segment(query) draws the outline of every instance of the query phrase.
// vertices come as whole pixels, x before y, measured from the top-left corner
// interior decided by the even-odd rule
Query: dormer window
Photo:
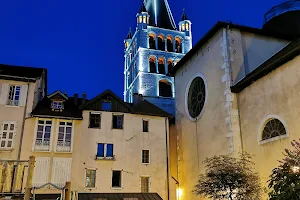
[[[52,104],[52,109],[57,110],[62,110],[63,108],[63,102],[61,101],[53,101]]]

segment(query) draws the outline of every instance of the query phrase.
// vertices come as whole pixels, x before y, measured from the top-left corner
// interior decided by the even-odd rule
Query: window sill
[[[259,144],[260,145],[272,142],[283,139],[288,138],[288,135],[286,134],[287,135],[283,135],[268,139],[264,140],[258,142]]]
[[[94,187],[85,187],[86,190],[96,190],[98,188]]]
[[[4,107],[5,107],[18,108],[22,106],[18,106],[8,105],[4,105]]]
[[[101,127],[87,127],[90,129],[101,129]]]
[[[96,154],[96,160],[103,160],[114,161],[115,160],[115,156],[111,157],[98,157]]]
[[[41,153],[50,153],[51,151],[50,150],[46,151],[37,150],[33,150],[32,152]]]
[[[63,154],[72,154],[72,151],[67,152],[66,150],[66,152],[62,151],[54,151],[54,153]]]
[[[11,152],[15,149],[11,148],[0,148],[0,151],[7,152]]]
[[[116,190],[122,190],[124,188],[122,187],[111,187],[111,189]]]
[[[114,130],[123,130],[123,128],[111,128]]]
[[[141,163],[144,165],[150,165],[150,163]]]

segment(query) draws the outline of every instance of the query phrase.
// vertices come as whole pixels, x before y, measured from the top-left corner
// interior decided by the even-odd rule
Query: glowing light
[[[177,188],[176,192],[177,196],[177,199],[180,199],[182,195],[183,192],[181,188]]]
[[[294,173],[298,173],[300,171],[300,167],[298,166],[294,166],[293,165],[292,170]]]

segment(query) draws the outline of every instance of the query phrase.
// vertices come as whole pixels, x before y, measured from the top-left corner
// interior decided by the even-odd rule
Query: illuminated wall
[[[183,23],[188,24],[189,29],[183,30],[180,28],[181,31],[165,29],[148,25],[150,15],[146,12],[137,13],[137,27],[135,32],[132,37],[128,37],[125,41],[124,90],[124,101],[131,103],[133,94],[136,93],[142,94],[147,100],[164,110],[174,115],[175,115],[175,110],[174,101],[175,95],[174,82],[174,78],[168,74],[171,67],[169,67],[169,61],[173,63],[173,67],[192,47],[191,24],[190,20],[180,21],[179,26]],[[172,90],[171,95],[167,97],[160,95],[159,86],[159,81],[163,81],[169,84]],[[149,58],[154,58],[156,62],[156,71],[154,72],[150,70]],[[159,73],[159,69],[158,65],[159,59],[164,59],[164,73]],[[150,34],[155,39],[154,48],[150,44],[151,42],[149,38]],[[165,43],[159,47],[159,37]],[[180,41],[178,46],[181,46],[180,50],[177,49],[178,43],[176,45],[176,40]],[[168,48],[167,37],[171,42]]]

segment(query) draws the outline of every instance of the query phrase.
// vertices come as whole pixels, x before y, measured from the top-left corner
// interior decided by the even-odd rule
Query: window
[[[164,38],[161,34],[159,37],[158,35],[158,50],[165,51],[165,43]]]
[[[37,128],[37,132],[35,144],[34,149],[36,151],[49,151],[50,149],[50,141],[51,133],[52,121],[50,120],[38,120]]]
[[[63,109],[63,102],[59,101],[53,101],[52,105],[52,109],[56,110],[60,110]]]
[[[176,38],[175,43],[175,47],[176,53],[182,53],[182,48],[181,47],[182,43],[181,45],[181,40],[178,38]]]
[[[206,93],[205,84],[202,78],[200,77],[196,77],[191,83],[189,89],[187,99],[188,112],[191,117],[193,118],[197,118],[200,114],[203,109],[206,97]]]
[[[173,46],[172,38],[171,37],[167,37],[167,51],[169,52],[173,52],[174,51]]]
[[[139,23],[142,23],[142,16],[139,16]]]
[[[91,112],[90,115],[90,119],[89,128],[101,128],[101,114],[99,113],[95,113]]]
[[[171,71],[174,66],[174,64],[172,60],[169,60],[168,63],[168,73],[169,75]]]
[[[159,58],[158,61],[158,70],[159,74],[165,74],[165,62],[164,58]]]
[[[113,170],[112,173],[112,187],[119,188],[121,188],[121,171],[117,171]]]
[[[71,152],[71,147],[72,129],[72,122],[59,122],[58,140],[57,143],[56,151],[61,152]]]
[[[181,26],[181,30],[184,31],[185,29],[185,24],[182,24]]]
[[[146,16],[143,16],[143,23],[146,23]]]
[[[152,49],[156,49],[156,45],[155,42],[156,44],[155,38],[156,37],[152,34],[150,35],[149,36],[149,48]]]
[[[274,119],[270,119],[266,124],[263,130],[262,136],[262,140],[266,140],[280,136],[287,135],[286,130],[284,126],[281,122],[280,120],[273,118]]]
[[[113,115],[113,129],[123,129],[123,115]]]
[[[95,188],[96,176],[96,170],[88,169],[86,171],[86,180],[85,187],[90,188]]]
[[[10,86],[9,95],[8,101],[7,104],[13,106],[17,106],[19,105],[20,95],[21,90],[21,86]]]
[[[155,57],[151,56],[149,59],[149,63],[150,73],[156,73],[157,69],[156,71],[156,61]]]
[[[150,162],[150,150],[142,150],[142,163],[145,164],[149,164]]]
[[[149,123],[148,120],[143,120],[143,132],[148,132],[149,131],[148,128]]]
[[[141,177],[141,193],[148,193],[149,191],[149,182],[150,178],[148,177]]]
[[[171,85],[168,81],[164,80],[160,80],[162,81],[159,81],[159,96],[164,97],[172,97],[172,90]]]
[[[14,140],[16,132],[16,122],[3,122],[1,126],[0,139],[0,149],[12,149],[13,147]]]
[[[97,154],[97,158],[112,158],[114,157],[113,152],[114,154],[113,149],[113,144],[99,143],[98,142]]]

